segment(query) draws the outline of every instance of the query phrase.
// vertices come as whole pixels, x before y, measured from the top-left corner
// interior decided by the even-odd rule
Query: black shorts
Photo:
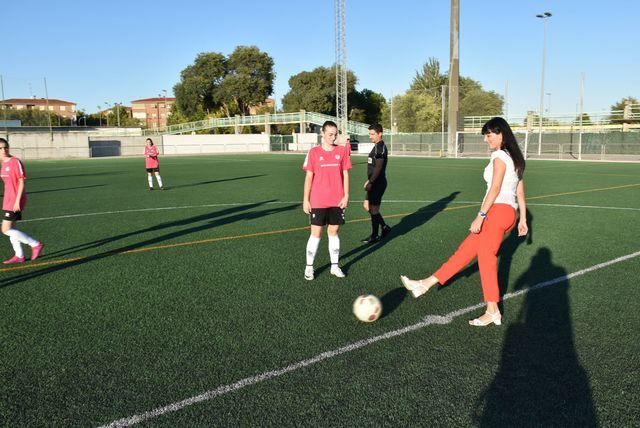
[[[157,172],[157,173],[161,172],[159,171],[159,167],[155,168],[146,168],[146,171],[149,173]]]
[[[22,219],[22,215],[21,211],[11,211],[5,210],[3,216],[3,220],[11,221],[13,222],[18,221]]]
[[[370,202],[368,204],[377,206],[381,205],[383,195],[384,195],[387,185],[386,178],[375,182],[372,186],[371,190],[367,192],[366,199]]]
[[[329,208],[312,208],[310,216],[309,215],[311,225],[321,226],[328,225],[343,225],[345,222],[345,209],[337,207],[331,207]]]

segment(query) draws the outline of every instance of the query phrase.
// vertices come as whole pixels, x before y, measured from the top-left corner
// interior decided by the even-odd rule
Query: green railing
[[[328,120],[337,121],[336,117],[319,113],[301,111],[293,113],[283,113],[228,117],[224,118],[213,118],[156,128],[147,129],[143,131],[143,135],[152,135],[165,134],[163,135],[190,133],[196,131],[225,127],[262,126],[298,123],[309,123],[317,125],[321,125]],[[368,134],[368,125],[363,123],[353,121],[349,121],[347,127],[349,134]]]

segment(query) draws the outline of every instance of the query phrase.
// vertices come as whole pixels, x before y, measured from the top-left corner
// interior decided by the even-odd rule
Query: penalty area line
[[[456,318],[483,307],[485,303],[479,303],[449,313],[443,316],[435,315],[427,315],[420,322],[376,336],[361,340],[336,349],[324,352],[310,358],[293,363],[287,366],[242,379],[236,382],[218,387],[195,396],[139,414],[117,420],[102,426],[100,428],[124,427],[129,426],[173,412],[178,411],[189,406],[231,393],[240,389],[290,373],[313,365],[320,362],[363,348],[375,343],[404,335],[411,332],[416,331],[431,325],[445,325],[450,323]],[[531,291],[554,285],[585,274],[600,269],[640,256],[640,251],[610,260],[569,274],[536,284],[526,289],[506,294],[502,300],[514,298],[525,294]]]

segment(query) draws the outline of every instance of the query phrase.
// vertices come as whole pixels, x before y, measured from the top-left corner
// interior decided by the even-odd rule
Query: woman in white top
[[[487,305],[485,314],[468,322],[474,326],[485,326],[492,323],[501,325],[501,316],[498,306],[500,295],[498,284],[497,255],[504,236],[516,224],[516,208],[519,212],[518,235],[525,236],[528,232],[523,176],[525,165],[525,160],[511,129],[504,119],[497,117],[488,121],[482,128],[483,139],[493,151],[489,163],[484,171],[484,178],[487,183],[487,190],[480,209],[469,229],[471,233],[462,243],[450,259],[439,268],[433,275],[421,280],[413,280],[401,275],[402,284],[417,298],[425,293],[435,284],[444,284],[477,256],[484,298]]]

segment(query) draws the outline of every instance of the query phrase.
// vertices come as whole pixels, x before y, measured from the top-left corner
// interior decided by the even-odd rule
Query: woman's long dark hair
[[[482,129],[482,136],[490,132],[502,135],[502,140],[501,149],[506,151],[512,158],[517,175],[520,180],[523,178],[525,167],[525,160],[514,135],[508,123],[502,117],[494,117],[485,123]]]

